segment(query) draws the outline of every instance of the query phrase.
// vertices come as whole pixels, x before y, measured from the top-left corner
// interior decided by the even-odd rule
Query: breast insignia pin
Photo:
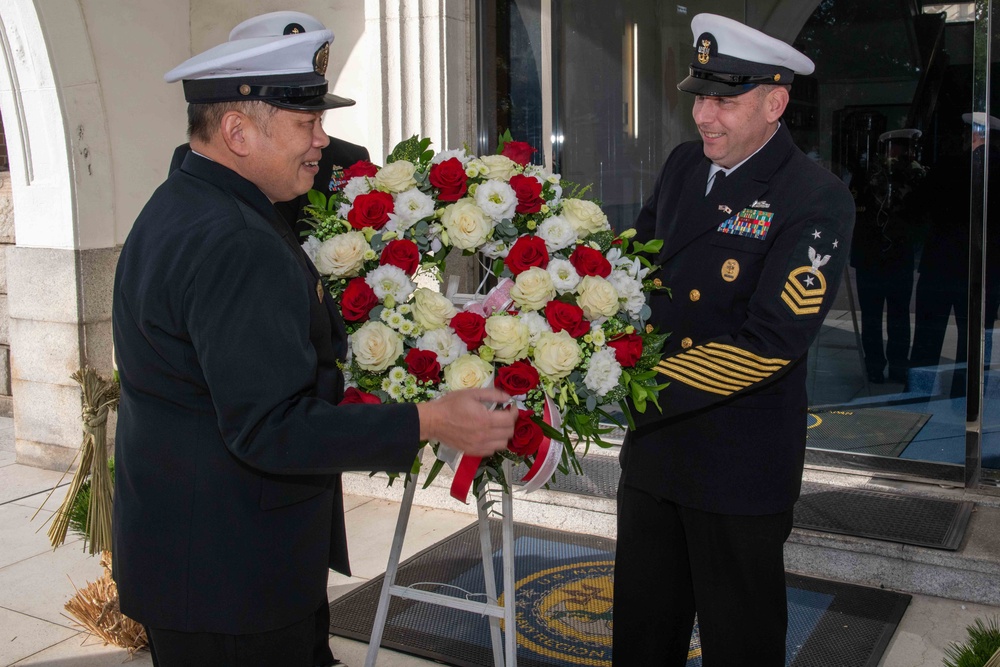
[[[722,264],[721,275],[724,281],[729,282],[735,281],[739,274],[740,270],[739,262],[735,259],[728,259]]]
[[[325,291],[322,284],[322,279],[318,279],[316,285],[316,291],[318,298],[319,302],[322,304],[324,300],[324,295]]]

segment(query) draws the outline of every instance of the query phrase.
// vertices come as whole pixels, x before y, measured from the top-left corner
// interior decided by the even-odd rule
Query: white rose
[[[577,230],[564,217],[556,215],[546,219],[540,224],[537,230],[536,235],[544,240],[547,248],[551,253],[568,247],[577,241]]]
[[[415,290],[413,305],[413,319],[427,331],[441,328],[447,325],[455,315],[457,311],[451,301],[437,291],[422,287]]]
[[[565,259],[559,258],[551,259],[546,269],[551,278],[557,293],[562,294],[570,293],[574,291],[580,282],[581,277],[572,263]]]
[[[443,369],[444,379],[450,390],[455,390],[486,387],[493,383],[493,366],[476,355],[464,354]]]
[[[362,325],[352,336],[352,349],[355,361],[362,369],[375,372],[383,371],[390,367],[403,353],[403,340],[395,331],[381,322],[369,321]]]
[[[514,175],[520,172],[517,164],[507,157],[502,155],[488,155],[478,158],[486,169],[485,176],[489,179],[497,179],[507,181]]]
[[[623,369],[616,358],[614,350],[609,348],[602,348],[591,356],[587,373],[584,379],[585,386],[601,398],[617,386]]]
[[[517,276],[514,287],[510,290],[510,296],[519,307],[524,310],[540,310],[551,300],[556,297],[556,290],[551,277],[547,271],[539,267],[531,267]]]
[[[551,379],[556,380],[564,378],[570,374],[581,360],[581,352],[579,346],[569,333],[564,330],[556,333],[548,332],[540,334],[539,340],[534,349],[534,365],[542,374]]]
[[[414,178],[415,166],[407,160],[399,160],[385,166],[378,172],[374,178],[374,184],[377,189],[392,193],[397,193],[402,192],[416,185],[416,182]]]
[[[494,360],[503,363],[511,363],[516,360],[527,356],[530,339],[530,332],[528,326],[517,317],[505,315],[494,315],[487,318],[485,325],[486,337],[483,343],[494,350]]]
[[[442,328],[426,332],[416,340],[414,347],[435,352],[438,356],[439,364],[444,367],[453,362],[462,354],[467,352],[467,346],[451,328]]]
[[[315,260],[316,268],[321,274],[330,275],[336,278],[344,278],[357,276],[363,265],[365,254],[371,249],[362,232],[347,232],[330,238],[322,243],[317,250]]]
[[[442,218],[442,223],[454,246],[463,250],[479,248],[485,242],[492,231],[494,224],[476,204],[474,200],[465,197],[445,209]]]
[[[579,285],[577,303],[583,310],[585,317],[589,320],[595,320],[601,317],[613,317],[619,310],[619,294],[613,285],[603,278],[596,276],[585,276]]]
[[[513,217],[518,203],[516,194],[511,186],[507,182],[496,180],[489,180],[477,186],[474,197],[482,211],[496,222]]]
[[[606,216],[597,204],[591,201],[576,199],[567,199],[562,202],[561,214],[573,227],[577,231],[578,238],[582,239],[592,234],[610,229],[610,225]]]

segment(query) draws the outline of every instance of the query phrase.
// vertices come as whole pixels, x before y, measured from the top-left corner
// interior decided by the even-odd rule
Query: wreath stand
[[[502,493],[502,554],[504,605],[499,606],[493,566],[493,548],[488,520],[486,486],[482,485],[477,496],[478,522],[487,602],[476,602],[463,598],[397,585],[395,581],[417,482],[415,476],[406,487],[399,513],[364,667],[374,667],[387,620],[390,598],[394,596],[489,616],[494,663],[494,667],[516,667],[517,633],[515,619],[514,590],[515,585],[512,504],[511,488],[512,464],[508,459],[502,463],[506,489]],[[504,619],[504,631],[501,639],[500,618]]]

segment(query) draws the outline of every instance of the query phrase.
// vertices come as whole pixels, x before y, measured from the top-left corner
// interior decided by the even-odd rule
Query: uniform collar
[[[236,196],[257,211],[267,220],[280,219],[272,203],[257,186],[234,171],[212,160],[193,151],[189,151],[185,157],[180,169],[185,172],[200,179],[208,182],[223,190]]]
[[[759,153],[765,149],[776,138],[783,128],[783,124],[779,121],[778,126],[772,134],[756,151],[736,165],[730,168],[726,168],[712,163],[709,168],[709,181],[717,172],[722,171],[727,177],[752,159]]]

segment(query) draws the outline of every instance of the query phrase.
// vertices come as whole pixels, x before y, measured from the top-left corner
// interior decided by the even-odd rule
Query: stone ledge
[[[64,472],[72,465],[76,469],[75,460],[80,447],[69,448],[47,443],[37,442],[15,438],[16,463],[49,470]]]

